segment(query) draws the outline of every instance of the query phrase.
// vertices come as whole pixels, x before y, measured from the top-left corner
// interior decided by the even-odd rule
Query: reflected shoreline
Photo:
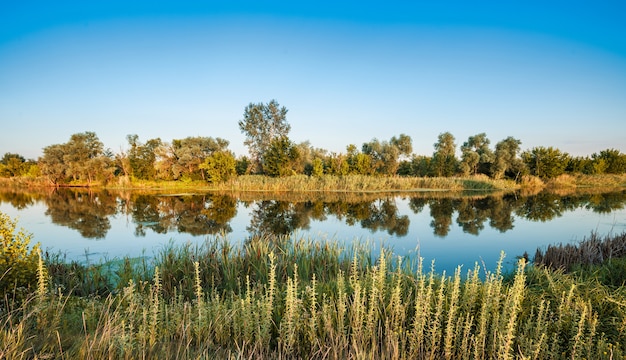
[[[110,217],[123,215],[132,219],[135,237],[144,237],[149,229],[160,234],[175,232],[197,235],[226,234],[232,232],[231,223],[237,214],[238,205],[242,205],[251,211],[250,222],[246,229],[250,236],[288,235],[300,229],[308,229],[311,221],[325,221],[331,217],[351,226],[359,226],[373,233],[382,232],[399,237],[406,236],[410,225],[410,215],[428,211],[433,235],[444,238],[456,224],[463,232],[478,236],[487,226],[504,233],[515,227],[515,217],[537,222],[549,221],[581,207],[597,213],[607,213],[625,208],[626,190],[603,191],[599,189],[544,191],[534,193],[469,191],[455,192],[446,191],[376,192],[313,192],[299,193],[277,192],[172,192],[152,190],[99,190],[80,188],[58,188],[34,190],[0,190],[0,203],[6,203],[19,210],[41,203],[46,207],[45,215],[55,224],[76,230],[84,238],[103,239],[111,228]],[[401,213],[397,206],[398,199],[407,200],[411,214]]]

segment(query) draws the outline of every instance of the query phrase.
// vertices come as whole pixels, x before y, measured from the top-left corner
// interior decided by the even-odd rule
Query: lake
[[[247,192],[234,194],[198,193],[174,194],[155,191],[91,191],[84,189],[51,189],[37,192],[0,190],[0,211],[19,220],[18,226],[33,234],[33,242],[40,242],[44,250],[65,253],[68,260],[91,262],[126,256],[151,256],[164,245],[189,242],[202,243],[207,237],[224,234],[235,244],[240,244],[253,234],[274,234],[310,237],[319,241],[338,241],[348,246],[356,240],[372,246],[374,257],[383,245],[392,248],[396,255],[422,256],[429,266],[434,258],[436,270],[452,273],[459,264],[466,270],[478,263],[494,268],[502,250],[506,253],[505,266],[511,269],[516,257],[527,252],[532,258],[537,248],[544,248],[549,244],[577,242],[595,232],[602,235],[626,231],[626,190],[600,193],[596,192],[561,194],[546,192],[528,195],[513,192],[507,194],[430,192],[349,194],[341,193],[273,194]]]

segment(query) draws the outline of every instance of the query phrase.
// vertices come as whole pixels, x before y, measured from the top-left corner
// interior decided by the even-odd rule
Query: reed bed
[[[331,191],[354,192],[399,191],[440,190],[456,191],[467,190],[511,190],[519,188],[514,181],[491,179],[485,176],[463,177],[401,177],[397,176],[391,177],[355,175],[337,176],[326,175],[319,177],[300,175],[278,178],[255,175],[240,176],[225,183],[212,185],[211,188],[219,190],[254,191],[271,191],[275,192],[286,191]]]
[[[602,236],[592,231],[590,236],[575,244],[563,244],[549,245],[545,250],[537,249],[534,259],[535,265],[539,265],[547,267],[553,270],[560,270],[571,271],[575,266],[584,265],[596,265],[615,258],[626,258],[626,232],[619,234]]]
[[[289,237],[248,239],[243,245],[233,246],[227,238],[218,236],[199,246],[166,246],[150,260],[125,259],[100,270],[114,273],[105,293],[76,295],[73,290],[79,284],[66,282],[75,274],[87,270],[77,267],[57,277],[62,267],[59,262],[40,271],[36,290],[28,300],[20,304],[6,300],[0,318],[0,358],[15,359],[27,358],[92,359],[275,358],[356,359],[371,358],[406,359],[573,359],[581,358],[616,359],[624,357],[626,340],[625,289],[613,289],[544,268],[530,267],[521,258],[514,273],[501,274],[502,257],[495,271],[486,271],[478,265],[465,271],[459,268],[452,274],[437,274],[434,263],[424,264],[420,258],[403,260],[384,247],[374,261],[368,245],[346,248],[336,243]]]

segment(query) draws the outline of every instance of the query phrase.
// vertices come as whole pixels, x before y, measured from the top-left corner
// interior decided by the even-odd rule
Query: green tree
[[[200,165],[200,168],[205,170],[207,175],[207,181],[213,183],[218,183],[227,181],[236,175],[236,161],[233,153],[229,151],[215,151],[205,159],[204,163]]]
[[[156,178],[156,170],[155,166],[157,158],[156,150],[163,144],[160,138],[152,139],[143,144],[139,141],[137,135],[127,135],[127,140],[130,146],[130,149],[128,153],[128,159],[130,170],[133,176],[139,179],[152,180]]]
[[[54,144],[44,148],[42,157],[39,160],[39,165],[42,175],[46,177],[51,184],[58,184],[64,182],[67,178],[66,174],[68,166],[64,163],[63,157],[65,150],[65,145],[61,144]]]
[[[500,179],[506,176],[512,178],[517,178],[525,172],[525,165],[518,155],[520,151],[521,141],[512,137],[507,137],[506,139],[502,140],[496,144],[494,156],[494,161],[492,167],[492,176],[496,179]]]
[[[523,152],[521,156],[523,160],[529,169],[532,175],[538,176],[543,179],[547,179],[554,178],[564,173],[568,165],[570,157],[568,154],[552,147],[536,147],[528,151]]]
[[[246,156],[242,156],[236,159],[236,171],[237,175],[245,175],[250,173],[250,167],[251,163],[249,158]]]
[[[402,134],[398,138],[392,137],[390,141],[381,141],[374,139],[368,143],[364,143],[362,147],[362,153],[370,157],[373,171],[376,173],[384,175],[395,175],[399,165],[398,161],[401,155],[408,156],[412,153],[412,140],[408,135]]]
[[[454,136],[448,132],[438,135],[438,142],[434,144],[435,151],[430,162],[432,175],[437,176],[443,176],[447,177],[455,174],[457,166],[457,160],[455,154],[456,148]]]
[[[490,169],[494,159],[494,154],[489,147],[490,142],[485,133],[481,133],[470,137],[469,137],[467,141],[461,146],[462,158],[460,165],[461,169],[465,175],[474,174],[474,175],[480,173],[489,175]]]
[[[10,153],[5,153],[0,162],[0,176],[7,177],[14,177],[21,176],[27,172],[29,166],[24,157],[18,154]]]
[[[51,145],[45,148],[39,162],[41,173],[45,176],[54,184],[71,180],[76,181],[83,181],[89,184],[96,180],[107,181],[113,176],[114,170],[112,155],[109,151],[105,150],[103,144],[94,132],[86,132],[82,133],[73,134],[67,143]]]
[[[222,151],[226,151],[229,143],[228,141],[220,138],[202,137],[188,137],[186,138],[172,141],[171,152],[171,156],[173,156],[171,169],[174,179],[185,178],[196,180],[206,180],[206,174],[199,166],[204,163],[206,158],[215,152]]]
[[[287,176],[295,174],[295,169],[294,169],[298,162],[299,156],[298,148],[285,136],[284,136],[272,141],[269,148],[267,149],[262,166],[264,174],[275,177],[280,176]]]
[[[359,175],[370,175],[373,173],[372,158],[371,156],[362,152],[358,151],[354,144],[347,145],[347,162],[349,166],[349,173]]]
[[[593,154],[592,157],[595,160],[603,160],[606,165],[605,172],[611,174],[622,174],[626,172],[626,155],[615,149],[607,149],[601,151],[600,154]]]
[[[291,126],[287,123],[286,116],[288,110],[284,107],[280,107],[276,100],[271,100],[268,104],[258,103],[257,104],[251,103],[245,108],[243,118],[238,123],[240,130],[246,137],[244,144],[247,146],[256,171],[260,171],[263,167],[264,158],[273,141],[288,136]]]
[[[82,133],[73,134],[70,139],[65,145],[63,160],[68,167],[67,169],[68,175],[72,177],[75,181],[86,181],[90,183],[99,178],[105,177],[107,172],[111,172],[111,158],[106,154],[103,144],[94,132],[86,132]]]

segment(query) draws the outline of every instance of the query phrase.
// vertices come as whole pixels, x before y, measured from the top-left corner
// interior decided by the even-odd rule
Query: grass
[[[501,261],[494,272],[486,272],[477,265],[463,273],[459,267],[453,274],[437,274],[433,264],[424,264],[420,258],[395,258],[389,249],[382,249],[379,257],[373,261],[367,245],[344,248],[335,242],[319,243],[313,239],[281,237],[252,238],[236,248],[227,238],[217,236],[200,246],[185,245],[165,247],[151,259],[123,259],[112,265],[65,265],[61,257],[48,257],[45,262],[47,273],[41,270],[35,292],[24,303],[16,304],[7,299],[0,314],[0,358],[119,359],[156,358],[280,358],[360,359],[367,358],[411,359],[576,359],[580,358],[617,359],[626,356],[626,292],[623,286],[608,286],[592,274],[586,277],[542,267],[528,266],[521,258],[514,273],[501,274]],[[100,284],[92,293],[85,283]],[[97,282],[93,279],[108,274]]]

